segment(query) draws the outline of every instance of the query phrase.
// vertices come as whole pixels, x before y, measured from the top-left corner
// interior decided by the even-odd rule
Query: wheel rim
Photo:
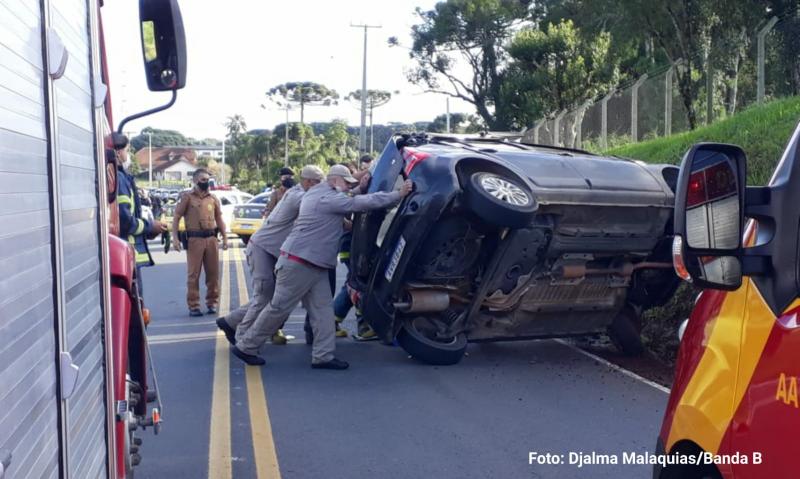
[[[514,206],[525,206],[530,203],[530,199],[526,192],[516,185],[500,177],[492,175],[486,175],[480,178],[480,185],[487,193],[501,201]]]
[[[444,341],[440,338],[432,337],[428,334],[426,329],[417,327],[416,320],[413,320],[409,322],[410,325],[416,332],[425,337],[429,340],[447,346],[455,344],[457,340],[457,337],[453,337],[448,340]]]

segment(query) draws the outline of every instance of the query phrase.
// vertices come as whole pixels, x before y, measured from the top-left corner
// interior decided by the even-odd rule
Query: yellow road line
[[[255,459],[257,476],[258,479],[280,479],[281,475],[268,412],[268,408],[261,373],[261,368],[257,366],[246,366],[246,373],[249,410],[253,451]],[[248,295],[242,263],[241,250],[236,249],[234,255],[239,293],[239,304],[243,306],[248,300]]]
[[[214,373],[209,444],[208,477],[212,479],[228,479],[232,478],[231,459],[231,425],[229,361],[229,347],[224,335],[221,331],[217,331],[215,350]],[[230,258],[230,252],[226,250],[223,254],[219,311],[221,315],[227,314],[230,308],[230,284],[231,278],[228,270]]]

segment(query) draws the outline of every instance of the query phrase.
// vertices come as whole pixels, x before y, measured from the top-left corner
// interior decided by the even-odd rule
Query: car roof
[[[543,153],[570,156],[575,155],[598,156],[590,152],[578,149],[535,144],[522,141],[522,135],[518,133],[494,133],[485,135],[467,134],[431,134],[413,135],[418,143],[415,147],[426,149],[438,146],[451,149],[461,149],[476,150],[480,152],[493,154],[530,152],[535,153]]]

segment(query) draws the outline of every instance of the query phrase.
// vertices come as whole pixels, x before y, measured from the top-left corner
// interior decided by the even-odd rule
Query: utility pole
[[[225,149],[226,141],[224,138],[222,141],[222,157],[221,178],[221,185],[225,185],[225,156],[226,154]]]
[[[450,98],[448,95],[446,98],[446,133],[449,134],[451,133],[450,118],[450,104],[449,100]]]
[[[364,29],[363,63],[362,78],[361,103],[361,116],[359,146],[361,153],[364,153],[366,149],[366,136],[367,92],[367,33],[369,28],[381,28],[381,25],[355,24],[351,23],[351,27]]]
[[[285,107],[286,116],[285,127],[285,145],[284,166],[288,168],[289,162],[289,142],[288,144],[289,138],[289,111],[290,107],[288,102]]]
[[[149,168],[149,173],[148,177],[149,181],[149,185],[152,189],[153,175],[152,152],[152,133],[148,132],[148,146]]]
[[[370,132],[370,146],[369,155],[374,151],[374,135],[373,118],[374,102],[374,98],[370,98],[369,114]]]

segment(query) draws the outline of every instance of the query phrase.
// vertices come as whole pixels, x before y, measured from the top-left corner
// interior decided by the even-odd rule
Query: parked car
[[[263,220],[263,216],[266,205],[269,199],[269,193],[262,193],[252,198],[246,203],[242,205],[236,205],[233,209],[233,220],[229,231],[239,236],[246,246],[251,236],[261,227]]]
[[[490,341],[607,333],[622,352],[633,355],[642,353],[640,314],[644,309],[667,302],[677,286],[670,259],[674,194],[678,168],[668,165],[649,165],[635,161],[594,155],[584,151],[524,144],[507,138],[398,135],[391,139],[374,167],[369,192],[390,191],[408,177],[414,182],[414,191],[395,208],[356,215],[351,255],[350,289],[363,314],[385,343],[396,339],[409,354],[431,364],[453,364],[460,360],[469,341]]]
[[[235,188],[222,186],[223,187],[217,187],[211,190],[211,193],[219,199],[222,207],[222,212],[223,220],[229,232],[234,219],[234,206],[246,203],[253,198],[253,195],[239,190]]]

